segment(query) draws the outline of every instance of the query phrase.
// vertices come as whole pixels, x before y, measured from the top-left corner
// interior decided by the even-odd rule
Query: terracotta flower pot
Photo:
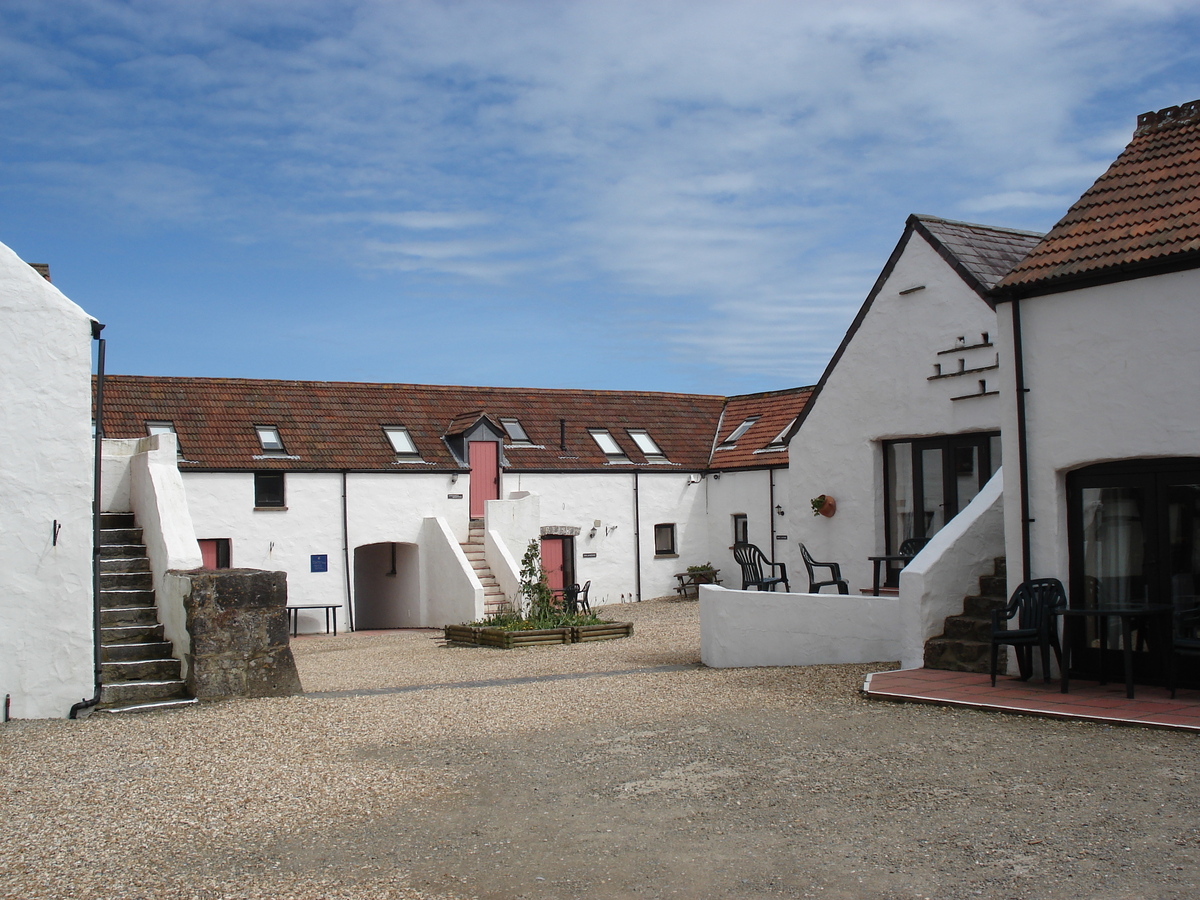
[[[820,509],[819,514],[825,517],[832,517],[836,511],[836,501],[832,496],[826,495],[824,503]]]

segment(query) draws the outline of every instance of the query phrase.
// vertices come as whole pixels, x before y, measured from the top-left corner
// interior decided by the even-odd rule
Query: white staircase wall
[[[520,562],[531,540],[537,540],[540,535],[540,495],[530,492],[515,492],[506,500],[488,501],[485,505],[485,528],[484,543],[486,559],[502,591],[516,609],[520,580]]]
[[[456,538],[445,519],[441,517],[428,517],[423,520],[420,536],[421,627],[437,627],[474,621],[483,617],[485,608],[484,589]]]

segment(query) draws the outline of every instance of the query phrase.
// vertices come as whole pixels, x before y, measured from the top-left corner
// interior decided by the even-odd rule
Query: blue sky
[[[730,394],[814,383],[913,212],[1039,231],[1050,227],[1128,142],[1138,113],[1200,98],[1200,10],[1194,2],[652,2],[406,2],[5,0],[0,6],[0,239],[27,260],[50,263],[56,285],[107,326],[109,371],[120,373],[662,390]]]

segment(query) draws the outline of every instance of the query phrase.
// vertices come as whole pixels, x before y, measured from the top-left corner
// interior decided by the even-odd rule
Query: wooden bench
[[[698,587],[702,584],[721,584],[721,580],[716,577],[719,573],[720,569],[715,569],[709,572],[688,573],[690,572],[678,573],[675,576],[680,583],[675,589],[682,599],[698,599]]]

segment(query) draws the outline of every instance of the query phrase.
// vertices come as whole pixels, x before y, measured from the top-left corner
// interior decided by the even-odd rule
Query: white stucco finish
[[[733,537],[733,516],[740,513],[747,516],[748,539],[770,557],[774,545],[777,558],[782,561],[787,551],[784,541],[773,541],[771,528],[773,523],[778,534],[792,539],[787,527],[793,516],[787,489],[789,479],[785,470],[774,471],[775,490],[773,500],[771,488],[772,472],[768,470],[751,470],[708,473],[703,484],[706,504],[707,546],[696,558],[687,560],[687,565],[711,562],[720,572],[719,577],[726,588],[741,588],[740,570],[732,555]],[[783,506],[786,516],[780,517],[774,512],[775,505]],[[789,579],[793,575],[789,566]]]
[[[894,661],[900,657],[900,609],[895,597],[882,597],[737,591],[703,584],[700,588],[701,662],[712,667],[793,666]]]
[[[1192,270],[1020,300],[1025,378],[1031,532],[1032,577],[1056,577],[1068,583],[1066,474],[1071,470],[1098,463],[1126,459],[1200,456],[1200,394],[1195,383],[1200,367],[1200,271]],[[1015,482],[1005,497],[1005,524],[1011,584],[1021,578],[1021,520],[1019,495]],[[1007,390],[1005,408],[1004,459],[1017,460],[1016,404],[1012,390]],[[1012,360],[1011,307],[1002,303],[998,317],[1005,359]]]
[[[94,694],[91,563],[93,444],[91,440],[91,318],[4,245],[0,244],[0,327],[5,349],[0,358],[0,441],[3,450],[0,478],[0,697],[11,695],[11,716],[18,718],[63,717],[73,704]],[[53,522],[59,522],[57,546],[53,538]]]
[[[433,627],[463,623],[482,619],[485,613],[484,589],[474,572],[447,522],[437,516],[424,519],[421,538],[421,581],[424,586],[421,626]]]
[[[923,664],[924,644],[929,638],[943,634],[945,617],[962,614],[964,597],[978,593],[979,577],[994,572],[994,559],[1004,555],[1004,504],[1003,469],[997,471],[971,503],[938,532],[922,550],[901,572],[899,602],[902,626],[900,660],[902,668],[919,667]]]
[[[872,567],[867,557],[884,553],[883,440],[999,430],[1002,416],[998,396],[951,400],[977,391],[979,378],[987,380],[989,392],[999,386],[999,370],[930,380],[939,361],[945,371],[978,368],[996,362],[997,346],[938,355],[955,347],[959,336],[968,344],[979,343],[983,333],[996,334],[996,314],[915,231],[812,406],[804,423],[789,445],[788,483],[790,499],[785,523],[776,527],[790,535],[785,557],[790,572],[804,573],[797,543],[804,541],[816,559],[839,561],[852,592],[872,586]],[[823,494],[835,497],[838,510],[833,518],[813,517],[809,499]],[[903,296],[898,292],[920,285],[925,288]]]

